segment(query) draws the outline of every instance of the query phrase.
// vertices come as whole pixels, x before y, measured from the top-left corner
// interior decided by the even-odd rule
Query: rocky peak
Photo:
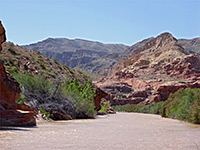
[[[172,42],[174,43],[178,41],[172,36],[172,34],[165,32],[167,33],[164,33],[155,38],[154,39],[147,43],[146,44],[144,47],[145,48],[149,48],[150,45],[150,47],[153,46],[157,48],[162,47],[163,47],[168,44]]]
[[[110,100],[112,105],[116,105],[117,104],[121,105],[129,103],[130,104],[147,104],[153,102],[165,101],[168,97],[171,92],[174,92],[180,88],[184,88],[189,87],[193,88],[196,87],[200,87],[200,59],[195,55],[190,55],[183,47],[179,45],[177,40],[169,33],[164,33],[154,38],[150,39],[144,46],[137,49],[132,52],[129,56],[118,62],[112,67],[109,75],[101,81],[97,82],[97,86],[103,89],[112,96]]]
[[[156,68],[158,71],[158,68],[162,68],[162,66],[172,62],[176,59],[178,58],[182,58],[188,54],[179,44],[178,46],[177,40],[169,33],[164,33],[154,38],[153,38],[147,42],[144,46],[133,51],[128,57],[117,63],[112,67],[110,75],[111,74],[112,74],[119,71],[128,72],[126,71],[132,72],[142,68]]]

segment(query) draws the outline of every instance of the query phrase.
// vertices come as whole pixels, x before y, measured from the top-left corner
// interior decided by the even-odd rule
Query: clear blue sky
[[[45,39],[49,37],[81,38],[96,41],[107,43],[123,43],[129,45],[148,37],[155,36],[163,32],[167,31],[173,34],[177,38],[187,38],[200,37],[200,0],[0,0],[0,17],[7,31],[7,36],[8,40],[20,45],[31,43]]]

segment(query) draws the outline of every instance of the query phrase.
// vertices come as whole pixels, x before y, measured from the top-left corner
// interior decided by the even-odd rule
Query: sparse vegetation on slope
[[[45,111],[51,119],[58,120],[63,119],[86,118],[93,118],[96,113],[94,103],[95,89],[93,89],[92,83],[88,76],[81,72],[76,71],[66,66],[59,63],[55,60],[52,60],[47,57],[36,51],[30,51],[15,45],[11,43],[4,43],[3,48],[3,52],[0,56],[0,61],[4,63],[6,68],[20,84],[22,94],[17,101],[18,103],[22,104],[25,102],[34,108],[38,112],[42,110],[43,114]]]

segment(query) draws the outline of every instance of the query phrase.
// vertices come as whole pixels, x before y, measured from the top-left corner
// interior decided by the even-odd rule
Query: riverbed
[[[0,128],[0,149],[3,150],[148,150],[200,150],[200,125],[195,125],[167,118],[163,118],[158,115],[154,115],[137,113],[118,113],[104,116],[100,116],[96,119],[86,119],[80,120],[40,122],[37,123],[37,127],[30,128],[14,127],[7,128],[9,127]]]

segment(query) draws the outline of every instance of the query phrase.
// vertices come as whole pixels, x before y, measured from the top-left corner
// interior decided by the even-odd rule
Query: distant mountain
[[[91,41],[79,39],[75,39],[73,40],[65,38],[49,38],[47,39],[33,44],[21,46],[30,50],[36,50],[51,58],[52,59],[57,59],[59,62],[71,67],[75,67],[79,65],[85,64],[91,61],[107,54],[118,53],[122,52],[129,47],[122,44],[105,44],[98,42]]]
[[[148,38],[139,42],[138,42],[130,47],[129,47],[124,51],[120,53],[118,53],[108,54],[98,58],[88,63],[78,66],[79,67],[90,72],[99,74],[99,75],[103,76],[107,76],[108,74],[109,69],[118,61],[126,57],[132,52],[137,49],[142,47],[148,42],[153,39],[152,37],[150,38]]]
[[[179,44],[186,50],[190,53],[193,54],[197,54],[200,58],[200,36],[199,38],[187,39],[180,39],[178,40],[178,44]]]
[[[110,100],[112,105],[137,104],[148,104],[153,102],[166,101],[170,93],[174,93],[180,88],[188,88],[186,87],[196,88],[194,87],[200,88],[200,59],[198,56],[191,54],[187,51],[179,44],[177,39],[173,37],[170,33],[163,33],[158,36],[149,40],[141,47],[134,50],[125,58],[115,63],[109,71],[108,76],[96,82],[97,86],[109,94],[110,94]],[[132,47],[128,48],[132,50]]]
[[[142,40],[129,47],[121,44],[105,44],[98,42],[89,41],[80,39],[76,39],[72,40],[65,38],[49,38],[40,42],[28,45],[22,46],[30,50],[36,50],[42,53],[52,59],[55,59],[62,63],[74,68],[77,67],[102,76],[107,76],[109,70],[116,62],[125,58],[131,53],[135,50],[144,46],[145,44],[153,39],[153,37]],[[178,39],[178,44],[184,48],[187,51],[192,54],[197,54],[200,58],[200,38],[194,38],[192,39]]]
[[[122,53],[118,53],[108,54],[98,58],[90,62],[79,66],[81,68],[85,70],[89,71],[93,73],[96,73],[102,76],[107,76],[110,68],[118,61],[121,60],[126,57],[135,50],[144,46],[145,44],[153,39],[153,37],[151,37],[143,40],[129,47],[124,51]],[[200,38],[194,38],[192,39],[178,39],[178,44],[191,54],[197,54],[200,58]]]

